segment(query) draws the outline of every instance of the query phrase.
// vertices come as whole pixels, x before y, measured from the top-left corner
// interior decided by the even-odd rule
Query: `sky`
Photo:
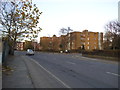
[[[74,31],[80,31],[80,32],[86,29],[89,31],[96,32],[101,32],[105,33],[105,29],[104,27],[107,23],[111,21],[119,19],[118,18],[118,3],[120,0],[33,0],[33,3],[38,7],[41,12],[43,12],[40,18],[38,26],[39,26],[43,29],[42,30],[38,35],[39,35],[37,39],[39,43],[39,41],[40,37],[47,36],[53,36],[54,34],[60,37],[59,30],[63,28],[67,28],[69,27]]]
[[[59,32],[60,29],[62,28],[66,28],[70,27],[73,31],[80,31],[80,32],[86,29],[93,32],[105,32],[104,26],[110,21],[117,20],[118,18],[118,1],[120,0],[33,0],[33,2],[39,9],[39,10],[43,12],[41,16],[40,15],[39,25],[43,30],[39,33],[39,37],[48,36],[53,36],[54,34],[58,36],[60,35]]]

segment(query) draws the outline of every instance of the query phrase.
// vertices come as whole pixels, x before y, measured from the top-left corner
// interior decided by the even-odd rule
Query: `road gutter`
[[[59,82],[66,88],[72,88],[66,84],[61,80],[49,71],[41,65],[36,61],[34,59],[30,58],[27,56],[22,56],[26,59],[24,60],[29,60],[28,59],[39,66],[41,68],[54,78]],[[32,83],[34,84],[34,82]],[[27,61],[25,61],[25,62],[26,62]],[[31,78],[32,80],[32,77]],[[35,86],[36,85],[34,85],[34,86]]]
[[[35,88],[35,85],[32,79],[31,75],[29,71],[29,67],[28,69],[27,64],[25,61],[23,56],[22,59],[23,57],[23,62],[24,62],[27,69],[27,74],[28,72],[29,77],[34,88]]]

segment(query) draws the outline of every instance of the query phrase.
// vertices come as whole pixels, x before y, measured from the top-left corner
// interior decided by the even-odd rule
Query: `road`
[[[105,62],[102,60],[89,58],[83,57],[79,54],[66,54],[54,53],[50,53],[36,52],[35,55],[31,56],[27,56],[36,62],[44,72],[47,72],[46,75],[48,74],[50,75],[60,83],[67,88],[118,88],[118,77],[120,77],[120,75],[118,73],[118,65],[117,63],[113,63]],[[17,54],[24,55],[25,55],[25,52],[20,52]],[[51,78],[50,80],[52,80]]]

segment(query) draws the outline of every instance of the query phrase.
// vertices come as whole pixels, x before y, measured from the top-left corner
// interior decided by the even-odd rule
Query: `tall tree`
[[[118,21],[112,21],[108,23],[105,27],[106,31],[105,38],[106,40],[112,43],[112,48],[115,49],[120,49],[120,22]]]
[[[2,32],[4,32],[7,38],[6,39],[8,40],[10,48],[11,48],[10,53],[10,54],[14,54],[14,50],[15,44],[17,39],[23,38],[27,38],[31,40],[38,37],[38,35],[36,35],[40,32],[41,28],[37,26],[39,22],[40,14],[41,16],[42,12],[40,12],[35,3],[33,6],[32,1],[33,0],[16,0],[13,2],[14,1],[5,2],[1,2],[0,5],[0,23],[3,27]]]

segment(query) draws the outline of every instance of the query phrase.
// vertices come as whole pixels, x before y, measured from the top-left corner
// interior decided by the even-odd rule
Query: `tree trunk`
[[[12,55],[14,55],[14,51],[16,43],[16,40],[14,40],[12,44],[10,46],[9,54]]]
[[[12,47],[10,47],[9,53],[10,55],[14,55],[14,48]]]

